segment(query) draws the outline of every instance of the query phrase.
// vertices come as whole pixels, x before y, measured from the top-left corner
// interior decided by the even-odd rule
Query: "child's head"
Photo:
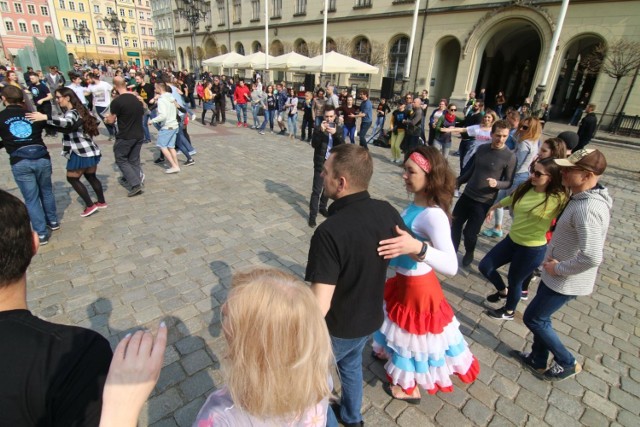
[[[549,138],[543,142],[540,148],[539,153],[539,159],[552,158],[554,159],[559,158],[566,158],[566,146],[564,141],[560,138]]]

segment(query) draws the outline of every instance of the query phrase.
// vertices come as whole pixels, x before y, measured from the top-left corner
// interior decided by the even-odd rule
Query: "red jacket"
[[[250,98],[250,94],[251,94],[249,87],[245,85],[243,86],[237,85],[235,90],[234,93],[234,101],[238,104],[246,104]]]

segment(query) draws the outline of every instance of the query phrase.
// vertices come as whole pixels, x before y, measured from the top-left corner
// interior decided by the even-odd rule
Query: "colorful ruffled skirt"
[[[464,383],[472,383],[480,372],[479,363],[470,351],[466,342],[459,329],[460,325],[444,296],[438,279],[433,270],[427,274],[419,276],[406,276],[399,274],[387,280],[384,293],[385,307],[385,319],[380,330],[374,333],[373,350],[379,354],[385,354],[388,359],[385,367],[390,383],[399,385],[406,392],[411,393],[417,384],[430,394],[434,394],[438,391],[447,392],[453,391],[453,386],[450,376],[455,373]]]

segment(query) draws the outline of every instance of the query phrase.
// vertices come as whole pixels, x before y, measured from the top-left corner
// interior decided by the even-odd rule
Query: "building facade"
[[[0,3],[0,19],[3,23],[0,27],[0,43],[5,62],[17,54],[18,49],[28,46],[33,45],[33,36],[42,40],[49,36],[55,36],[54,31],[56,25],[52,19],[52,9],[46,0],[2,0]]]
[[[156,42],[155,47],[157,51],[157,65],[161,67],[176,67],[174,37],[174,13],[175,3],[171,0],[151,0],[151,4],[153,24],[155,31]]]
[[[519,104],[534,94],[541,81],[561,7],[561,0],[509,0],[501,1],[471,0],[420,0],[414,46],[411,59],[408,52],[416,0],[329,0],[327,47],[349,54],[379,67],[378,75],[343,75],[329,77],[343,85],[356,85],[379,91],[384,77],[392,78],[396,92],[429,90],[431,103],[443,98],[458,102],[462,102],[470,91],[486,89],[487,103],[490,107],[498,91],[504,92],[510,104]],[[551,65],[543,101],[552,103],[555,116],[571,115],[578,99],[588,92],[591,102],[604,107],[616,81],[601,73],[588,71],[583,66],[584,60],[600,42],[606,44],[618,39],[640,41],[640,3],[636,0],[571,0]],[[276,55],[292,50],[314,56],[322,42],[323,2],[268,0],[212,0],[208,20],[197,29],[196,57],[207,58],[231,50],[246,54],[265,49],[264,2],[269,2],[269,53]],[[175,41],[177,60],[180,67],[191,66],[191,48],[189,27],[176,16]],[[640,89],[634,87],[626,107],[627,113],[640,114]],[[632,75],[622,79],[611,105],[618,105],[630,87]],[[287,74],[289,80],[299,80],[301,76]]]

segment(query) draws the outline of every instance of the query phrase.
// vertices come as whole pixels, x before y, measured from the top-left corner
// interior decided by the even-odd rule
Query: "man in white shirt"
[[[67,87],[73,90],[81,102],[85,107],[88,105],[85,95],[91,93],[87,89],[81,85],[82,81],[82,76],[74,72],[70,72],[69,75],[71,82]]]
[[[96,111],[108,130],[109,136],[109,142],[115,138],[116,130],[115,126],[105,122],[106,111],[109,107],[112,100],[111,93],[113,86],[105,81],[101,81],[99,74],[93,73],[95,74],[89,74],[90,84],[87,89],[93,94],[93,101]]]

